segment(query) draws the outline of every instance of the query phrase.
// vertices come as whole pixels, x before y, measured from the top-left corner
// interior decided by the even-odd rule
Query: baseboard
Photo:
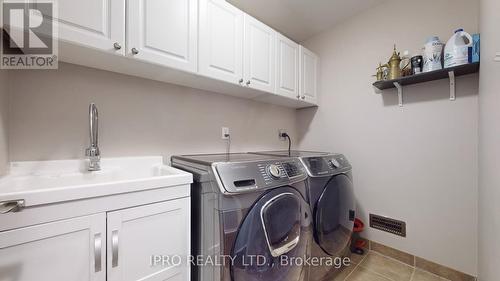
[[[378,243],[373,241],[367,240],[368,249],[371,251],[376,252],[404,263],[416,268],[418,268],[427,271],[444,278],[454,281],[476,281],[477,278],[468,274],[459,271],[427,260],[385,245]]]

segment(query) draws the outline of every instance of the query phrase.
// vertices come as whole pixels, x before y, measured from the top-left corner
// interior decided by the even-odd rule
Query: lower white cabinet
[[[106,213],[93,215],[38,225],[8,231],[0,232],[0,280],[31,281],[35,280],[40,281],[69,280],[74,281],[106,281],[105,257],[106,221]]]
[[[159,280],[186,281],[190,280],[189,268],[186,263],[187,255],[190,251],[190,242],[188,233],[190,233],[189,213],[190,203],[189,198],[176,200],[117,211],[108,213],[107,253],[108,251],[107,269],[108,281],[148,281]],[[152,255],[165,257],[165,264],[152,265],[151,261]]]
[[[0,232],[0,280],[17,281],[52,281],[57,280],[80,281],[123,281],[142,280],[146,281],[159,280],[190,281],[190,268],[186,261],[190,251],[190,198],[183,198],[169,201],[92,215],[79,217]],[[172,262],[152,265],[152,255],[168,257]]]

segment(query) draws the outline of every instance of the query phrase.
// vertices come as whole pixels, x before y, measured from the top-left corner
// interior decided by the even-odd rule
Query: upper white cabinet
[[[286,96],[292,98],[299,98],[299,45],[286,37],[278,33],[277,37],[276,62],[276,94]]]
[[[76,281],[106,281],[105,259],[106,255],[106,214],[98,214],[27,227],[8,231],[0,232],[0,280],[33,281],[71,280]]]
[[[60,44],[60,59],[68,62],[176,84],[258,100],[296,108],[306,107],[315,105],[317,100],[318,57],[314,54],[224,0],[65,0],[58,3],[58,14],[54,19],[59,31],[59,39],[70,44]],[[120,54],[120,56],[107,56],[106,53]]]
[[[147,281],[161,280],[184,281],[190,280],[189,266],[186,262],[186,254],[190,252],[190,242],[189,238],[190,228],[190,198],[175,200],[112,212],[108,213],[107,266],[108,281],[140,280]],[[161,264],[154,265],[150,264],[151,255],[159,255],[171,257],[170,264]],[[182,258],[182,264],[175,258]]]
[[[128,0],[127,17],[127,55],[153,63],[162,65],[186,71],[196,72],[197,68],[197,18],[198,0]]]
[[[125,42],[125,0],[65,0],[57,2],[58,11],[57,16],[52,18],[58,31],[58,38],[65,41],[82,45],[89,47],[120,54],[124,54]]]
[[[301,99],[311,103],[317,103],[318,81],[318,69],[319,63],[317,55],[300,45],[300,90],[299,94]]]
[[[245,27],[244,34],[244,78],[246,86],[262,91],[273,93],[275,92],[275,86],[276,42],[276,32],[271,28],[252,17],[246,14],[245,13],[244,22]]]
[[[243,84],[243,17],[244,13],[230,4],[223,0],[199,0],[199,19],[199,71],[202,75],[236,84]]]

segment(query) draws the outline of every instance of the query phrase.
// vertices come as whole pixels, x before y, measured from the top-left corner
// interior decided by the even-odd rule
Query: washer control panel
[[[351,170],[352,168],[350,164],[343,154],[333,154],[332,155],[313,157],[302,157],[302,161],[306,168],[309,175],[313,177],[328,176],[346,172]]]
[[[267,175],[274,179],[279,179],[283,177],[285,175],[284,170],[282,166],[278,164],[271,164],[266,167],[266,169]]]
[[[215,164],[215,168],[222,184],[228,193],[238,193],[247,192],[263,188],[269,188],[288,185],[303,180],[307,179],[307,172],[301,161],[296,158],[288,158],[283,160],[275,161],[243,162],[239,163],[221,163]]]

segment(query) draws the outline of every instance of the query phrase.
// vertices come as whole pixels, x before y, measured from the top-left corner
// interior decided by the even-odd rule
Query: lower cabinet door
[[[108,213],[107,218],[107,269],[108,281],[148,281],[159,280],[186,281],[190,280],[190,269],[187,256],[190,252],[190,198],[186,198],[142,206]]]
[[[53,281],[57,280],[78,281],[106,281],[105,256],[106,218],[104,213],[94,215],[76,218],[17,229],[8,231],[0,232],[0,280],[11,281]]]

